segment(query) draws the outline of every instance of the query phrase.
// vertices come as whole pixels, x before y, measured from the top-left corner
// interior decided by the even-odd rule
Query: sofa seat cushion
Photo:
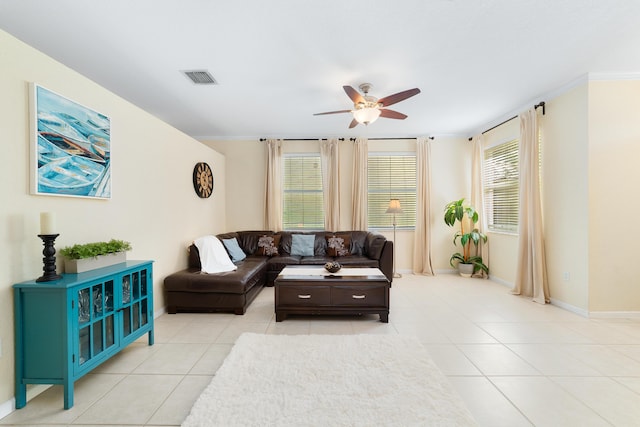
[[[279,255],[267,259],[267,269],[270,271],[281,271],[285,266],[290,265],[296,265],[300,263],[302,257],[293,255]]]
[[[378,260],[372,259],[365,256],[361,256],[353,255],[354,256],[342,257],[337,257],[333,259],[339,263],[343,266],[349,266],[370,267],[379,267]]]
[[[266,263],[263,258],[251,257],[237,263],[238,269],[233,271],[211,274],[205,274],[196,269],[191,268],[171,275],[166,277],[164,281],[165,289],[169,292],[175,291],[201,293],[208,293],[213,292],[220,293],[243,294],[253,287],[256,283],[260,283],[264,276],[266,271]]]
[[[305,265],[323,265],[328,262],[332,261],[335,259],[333,257],[323,256],[310,256],[308,257],[304,257],[300,260],[300,264]]]

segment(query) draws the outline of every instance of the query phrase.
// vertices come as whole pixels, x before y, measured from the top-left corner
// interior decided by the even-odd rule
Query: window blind
[[[393,224],[393,214],[386,214],[390,199],[395,198],[400,199],[403,214],[396,214],[396,223],[398,228],[414,228],[416,213],[416,157],[414,153],[403,154],[370,153],[368,157],[368,223],[370,228],[391,228]]]
[[[512,233],[516,233],[518,228],[519,184],[519,171],[518,140],[512,140],[487,149],[484,152],[483,176],[484,184],[484,209],[489,230]]]
[[[284,188],[283,201],[283,229],[288,230],[295,229],[320,230],[324,229],[324,220],[323,193],[320,154],[285,154],[284,159],[284,175],[283,184]]]

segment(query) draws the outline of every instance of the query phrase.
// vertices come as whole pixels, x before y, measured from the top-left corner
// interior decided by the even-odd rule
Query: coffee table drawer
[[[312,306],[329,305],[331,300],[330,293],[330,288],[325,286],[281,286],[277,289],[279,305],[284,306],[290,305],[303,306]]]
[[[387,306],[386,292],[387,290],[385,286],[360,286],[356,287],[340,286],[335,286],[331,288],[331,303],[335,306]]]

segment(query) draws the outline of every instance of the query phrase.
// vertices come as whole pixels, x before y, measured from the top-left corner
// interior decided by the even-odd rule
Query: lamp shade
[[[366,108],[362,108],[354,110],[353,113],[355,120],[364,125],[375,122],[382,112],[378,108],[364,107]]]
[[[399,199],[391,199],[389,203],[388,209],[387,209],[385,213],[389,213],[396,214],[403,213]]]

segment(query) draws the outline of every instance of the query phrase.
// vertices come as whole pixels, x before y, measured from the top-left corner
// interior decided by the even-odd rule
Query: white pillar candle
[[[56,216],[54,212],[42,212],[40,215],[40,235],[50,235],[57,234],[56,231],[57,226],[56,225]]]

